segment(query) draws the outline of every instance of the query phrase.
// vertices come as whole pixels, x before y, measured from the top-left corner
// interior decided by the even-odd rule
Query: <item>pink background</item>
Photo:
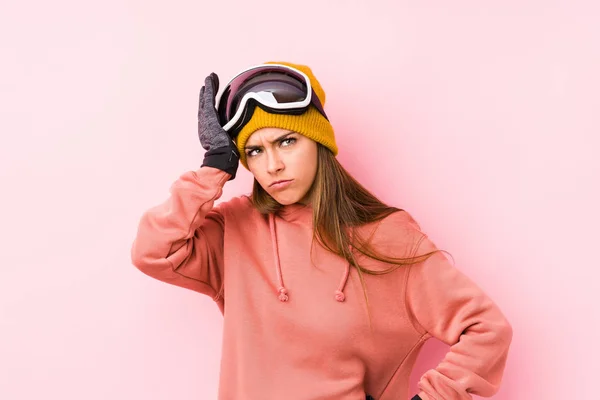
[[[170,2],[110,0],[96,3],[60,0],[51,2],[4,2],[0,16],[0,161],[2,274],[0,278],[0,399],[89,399],[215,399],[220,355],[221,316],[210,298],[148,278],[130,264],[129,251],[142,211],[166,199],[170,185],[182,172],[199,167],[203,152],[196,135],[196,114],[199,88],[208,72],[217,72],[223,82],[244,67],[272,59],[310,64],[327,92],[327,109],[336,131],[342,165],[385,201],[411,211],[435,242],[454,256],[456,264],[491,295],[513,324],[514,339],[502,387],[494,399],[596,399],[598,391],[599,268],[600,140],[600,7],[595,1],[301,1]],[[412,382],[441,359],[447,347],[432,340],[426,347],[413,374]],[[222,200],[250,191],[252,176],[241,166],[238,179],[228,183]]]

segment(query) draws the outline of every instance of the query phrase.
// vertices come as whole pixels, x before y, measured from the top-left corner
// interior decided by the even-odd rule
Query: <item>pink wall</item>
[[[0,279],[0,399],[135,399],[215,399],[217,388],[221,325],[218,311],[209,298],[147,278],[130,264],[129,251],[141,212],[166,198],[170,184],[182,173],[199,166],[203,152],[196,135],[197,95],[205,75],[215,70],[223,81],[243,67],[271,59],[310,64],[328,93],[327,109],[336,130],[342,164],[386,202],[410,210],[433,239],[454,256],[455,262],[493,297],[514,325],[514,340],[499,399],[597,399],[598,344],[600,286],[598,282],[600,147],[600,6],[594,1],[318,1],[288,2],[262,1],[194,2],[122,1],[86,2],[61,0],[53,2],[11,2],[0,14],[0,133],[1,238],[2,272]],[[430,341],[414,372],[413,382],[444,355],[445,347]],[[239,178],[227,184],[222,200],[250,191],[252,176],[240,166]]]

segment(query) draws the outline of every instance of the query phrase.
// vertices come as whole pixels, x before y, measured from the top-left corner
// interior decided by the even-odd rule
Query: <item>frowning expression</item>
[[[315,177],[317,169],[317,143],[311,139],[294,131],[278,128],[267,127],[255,131],[248,139],[245,145],[245,151],[248,168],[252,173],[262,188],[281,204],[286,205],[293,204],[298,202],[305,203]]]

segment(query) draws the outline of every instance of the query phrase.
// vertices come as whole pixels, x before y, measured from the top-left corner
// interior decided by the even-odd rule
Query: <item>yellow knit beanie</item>
[[[338,155],[338,150],[335,140],[333,128],[329,121],[313,106],[311,105],[307,111],[301,115],[281,114],[271,114],[259,107],[256,107],[250,120],[241,130],[235,139],[237,147],[240,153],[240,161],[248,170],[244,148],[247,140],[256,130],[267,127],[273,127],[291,130],[310,138],[330,149],[334,155]],[[281,64],[295,68],[306,74],[309,78],[313,89],[320,101],[324,108],[326,96],[324,91],[320,84],[308,66],[283,62],[271,62],[264,63],[267,64]]]

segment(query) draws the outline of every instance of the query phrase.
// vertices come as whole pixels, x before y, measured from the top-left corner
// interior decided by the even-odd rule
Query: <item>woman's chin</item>
[[[277,202],[283,206],[290,205],[296,203],[296,201],[286,199],[282,199],[275,197],[274,198]]]
[[[277,193],[272,193],[271,196],[280,204],[284,206],[294,204],[300,201],[302,199],[298,196],[294,196],[293,194],[288,195],[284,195]]]

